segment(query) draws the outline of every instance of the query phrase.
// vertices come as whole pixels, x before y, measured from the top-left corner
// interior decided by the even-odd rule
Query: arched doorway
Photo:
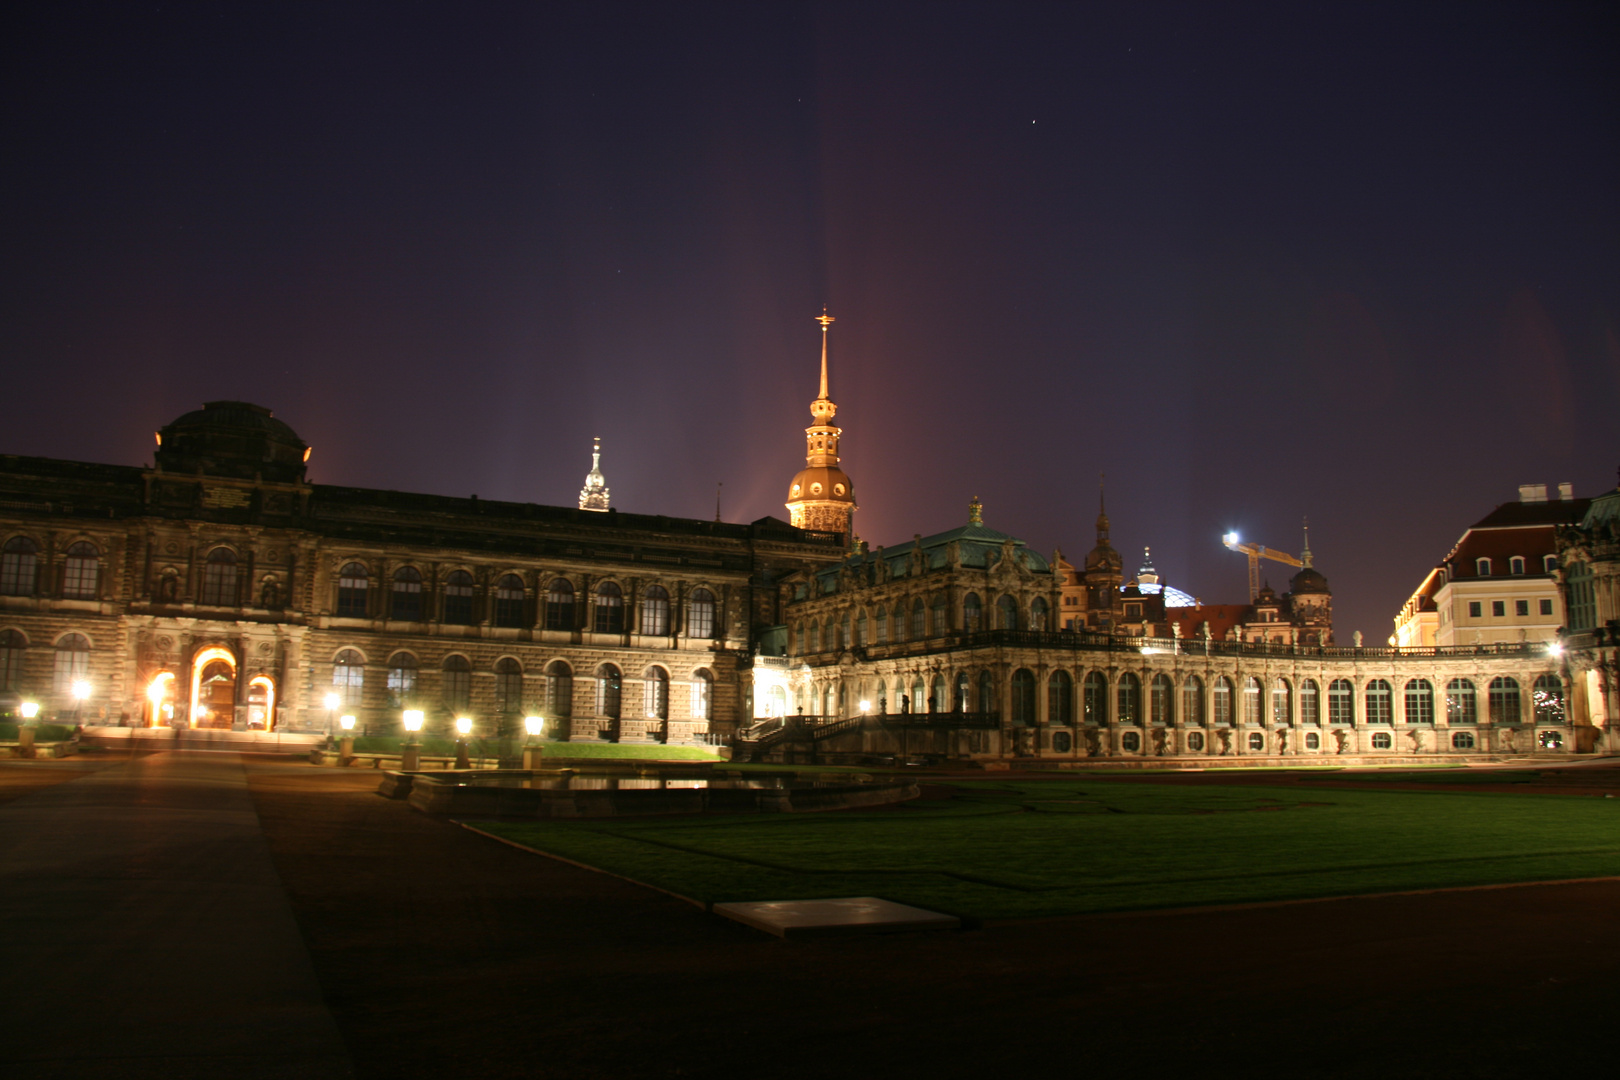
[[[194,660],[193,667],[190,718],[192,728],[232,729],[235,720],[236,666],[234,657],[228,650],[216,647],[201,650]]]
[[[165,671],[157,673],[148,685],[147,696],[149,704],[148,721],[147,726],[152,727],[166,726],[173,720],[175,708],[176,680],[172,672]]]
[[[269,731],[275,728],[275,703],[276,695],[273,681],[269,676],[259,675],[249,680],[248,695],[248,729]]]

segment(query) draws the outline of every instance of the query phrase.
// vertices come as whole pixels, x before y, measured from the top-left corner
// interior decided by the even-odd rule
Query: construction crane
[[[1251,604],[1257,600],[1260,584],[1259,561],[1264,558],[1294,567],[1310,566],[1310,555],[1307,532],[1303,560],[1283,552],[1253,543],[1242,543],[1238,533],[1234,531],[1225,534],[1222,539],[1225,546],[1233,551],[1245,554],[1248,559],[1249,595]]]

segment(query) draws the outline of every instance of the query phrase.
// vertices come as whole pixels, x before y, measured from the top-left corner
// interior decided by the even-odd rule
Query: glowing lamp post
[[[456,763],[455,767],[459,769],[466,769],[470,768],[467,745],[472,726],[472,720],[467,717],[456,717],[455,724],[457,738],[455,743]]]
[[[407,740],[403,747],[401,767],[403,771],[417,771],[420,767],[420,744],[417,738],[423,725],[424,715],[421,710],[405,710],[403,714],[403,724],[407,734]]]
[[[35,754],[35,734],[34,725],[40,708],[37,702],[25,701],[20,704],[20,712],[25,723],[19,726],[18,737],[18,756],[22,758],[33,758]]]
[[[326,694],[324,700],[324,704],[328,714],[328,735],[331,736],[333,725],[333,718],[342,702],[340,697],[336,692]]]
[[[353,715],[346,714],[341,716],[339,721],[342,732],[339,765],[348,766],[354,758],[354,730],[356,719]]]
[[[90,684],[87,680],[79,679],[73,681],[71,688],[72,695],[75,701],[75,726],[80,726],[83,702],[91,695],[91,689]]]
[[[523,759],[523,766],[525,770],[534,771],[542,767],[543,748],[534,744],[534,740],[542,734],[543,728],[543,718],[539,716],[526,716],[524,722],[525,728],[528,738],[528,743],[524,746]]]

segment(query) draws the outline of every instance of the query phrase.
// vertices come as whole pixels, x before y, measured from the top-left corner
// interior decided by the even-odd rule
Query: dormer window
[[[1491,560],[1488,558],[1478,558],[1476,561],[1476,572],[1478,576],[1485,577],[1491,576]]]
[[[1543,573],[1553,573],[1557,568],[1557,556],[1549,554],[1543,557]]]
[[[1510,559],[1510,574],[1517,575],[1522,575],[1526,573],[1526,562],[1524,558],[1519,556],[1515,556]]]

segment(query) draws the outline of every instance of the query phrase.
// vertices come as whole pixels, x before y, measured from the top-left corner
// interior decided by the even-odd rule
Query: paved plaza
[[[1613,1069],[1607,1030],[1617,1005],[1620,882],[1604,881],[1194,911],[1036,920],[955,931],[786,941],[627,882],[526,853],[376,796],[376,774],[318,768],[295,759],[184,751],[141,756],[95,755],[49,762],[0,762],[0,990],[10,1031],[0,1046],[0,1072],[9,1077],[519,1077],[762,1077],[1014,1075],[1053,1068],[1104,1075],[1227,1074],[1343,1077],[1522,1076],[1572,1068]]]

